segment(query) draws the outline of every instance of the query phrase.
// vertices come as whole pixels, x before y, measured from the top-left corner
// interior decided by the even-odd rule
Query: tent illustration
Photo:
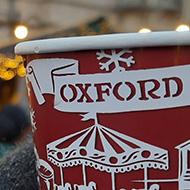
[[[105,171],[111,174],[112,184],[112,190],[116,190],[115,179],[115,174],[118,173],[130,172],[132,170],[144,169],[145,179],[144,186],[145,184],[145,189],[148,189],[147,178],[148,178],[147,169],[150,168],[156,169],[167,170],[169,166],[168,165],[168,154],[167,150],[149,144],[111,129],[98,124],[59,139],[52,142],[47,145],[47,154],[48,160],[59,167],[61,171],[62,185],[64,186],[63,172],[62,168],[73,167],[78,165],[82,165],[83,171],[83,178],[84,184],[81,186],[88,186],[86,179],[86,174],[85,167],[91,167],[97,170]],[[94,182],[90,182],[91,184],[93,183],[95,188],[97,184]]]

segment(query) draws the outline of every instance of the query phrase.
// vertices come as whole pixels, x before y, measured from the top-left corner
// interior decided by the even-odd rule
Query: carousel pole
[[[82,165],[83,175],[83,181],[85,186],[87,186],[86,177],[86,170],[84,162]]]
[[[61,178],[61,184],[63,188],[64,186],[64,179],[62,166],[60,166],[60,170]]]
[[[144,171],[144,184],[145,188],[143,189],[148,190],[148,170],[147,166],[145,166]]]
[[[112,184],[112,190],[115,190],[115,172],[111,172]]]

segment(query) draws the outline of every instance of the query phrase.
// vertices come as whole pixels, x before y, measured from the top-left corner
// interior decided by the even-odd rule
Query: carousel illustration
[[[47,155],[49,162],[50,162],[60,168],[61,184],[56,184],[54,180],[54,172],[51,166],[45,161],[39,158],[39,167],[46,168],[50,174],[46,176],[39,172],[39,176],[46,182],[47,190],[50,190],[50,180],[54,182],[53,186],[55,190],[95,190],[99,188],[95,181],[91,181],[87,184],[85,167],[91,167],[97,170],[109,172],[111,176],[112,190],[116,190],[115,177],[116,173],[122,173],[129,172],[132,170],[144,169],[144,180],[133,180],[138,183],[144,183],[144,189],[139,189],[133,188],[130,190],[160,190],[159,182],[178,182],[178,190],[190,190],[190,169],[187,165],[188,159],[189,159],[187,155],[190,150],[190,140],[187,141],[176,147],[179,151],[179,173],[177,179],[153,179],[155,180],[148,179],[148,168],[152,169],[169,170],[169,162],[168,151],[144,142],[111,129],[99,124],[96,118],[95,124],[90,127],[59,139],[52,142],[47,145]],[[64,168],[78,166],[76,165],[81,165],[83,173],[83,184],[71,184],[67,182],[65,184],[63,172]],[[102,149],[100,150],[95,147],[98,139],[102,145]],[[62,148],[64,143],[69,140],[72,142],[66,148]],[[115,147],[114,144],[120,147],[122,151],[118,152]],[[125,189],[119,189],[122,190],[127,190]],[[149,183],[151,184],[149,188]]]
[[[59,185],[55,184],[53,185],[54,189],[63,190],[67,189],[68,190],[72,189],[77,190],[94,190],[99,188],[95,181],[91,181],[87,184],[85,167],[91,167],[97,170],[109,172],[111,176],[112,190],[116,190],[115,179],[115,174],[120,173],[130,172],[131,170],[135,170],[144,169],[144,181],[136,181],[139,182],[144,182],[144,190],[148,190],[148,184],[150,182],[148,178],[148,168],[166,170],[169,168],[168,159],[168,151],[163,149],[144,142],[111,129],[106,127],[99,124],[96,118],[95,124],[90,127],[57,140],[48,144],[47,147],[47,156],[49,161],[55,165],[60,168],[61,184]],[[64,180],[63,170],[67,167],[74,167],[78,165],[81,165],[83,173],[83,184],[73,184],[73,189],[70,183],[65,183]],[[49,172],[49,176],[45,178],[45,176],[40,175],[44,180],[47,186],[47,189],[50,190],[48,180],[52,179],[54,184],[54,175],[53,170],[49,164],[45,161],[41,162],[41,167],[47,168]],[[152,184],[149,190],[159,190],[159,184]],[[96,146],[97,140],[99,140],[102,146],[102,150],[97,149]],[[72,143],[65,148],[62,148],[64,144],[69,139]],[[120,152],[115,148],[114,144],[120,147]],[[135,188],[131,189],[135,190]]]

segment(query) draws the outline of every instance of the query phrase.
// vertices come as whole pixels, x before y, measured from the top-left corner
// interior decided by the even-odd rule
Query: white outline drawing
[[[80,185],[87,188],[85,189],[91,189],[87,187],[85,166],[92,167],[101,171],[105,171],[111,174],[112,190],[116,190],[115,181],[115,174],[118,173],[130,172],[132,170],[144,169],[145,180],[148,178],[148,168],[152,168],[156,169],[167,170],[168,168],[168,152],[165,150],[141,141],[105,127],[101,125],[97,124],[96,125],[62,138],[55,141],[47,145],[47,152],[48,160],[59,167],[61,171],[61,178],[63,178],[63,173],[62,169],[66,167],[73,167],[78,165],[82,165],[83,171],[83,180],[84,184]],[[71,143],[67,148],[58,148],[62,145],[68,140],[75,139],[76,136],[80,136],[76,140]],[[118,153],[114,147],[111,144],[108,139],[112,139],[115,144],[120,147],[123,151],[122,153]],[[96,149],[96,141],[97,135],[99,135],[103,150]],[[88,138],[88,141],[86,145],[82,145],[83,141]],[[148,181],[144,181],[145,189],[147,189]],[[127,142],[137,147],[133,149]],[[148,156],[143,156],[144,152],[148,152]],[[95,122],[97,123],[97,117]]]
[[[86,106],[85,109],[90,109],[85,111],[80,109],[85,106],[77,105],[79,110],[76,109],[75,94],[71,99],[67,98],[63,107],[60,97],[55,98],[54,106],[60,105],[60,108],[54,107],[54,108],[61,111],[70,112],[84,113],[82,121],[86,121],[90,119],[94,119],[94,125],[90,127],[64,137],[47,144],[47,155],[49,163],[37,157],[37,163],[39,175],[44,181],[48,190],[50,190],[52,185],[54,190],[94,190],[98,189],[98,185],[96,181],[87,182],[86,167],[91,167],[96,170],[105,171],[111,174],[111,178],[112,190],[116,190],[115,177],[116,173],[123,173],[135,170],[144,169],[144,180],[133,180],[135,183],[144,183],[144,189],[139,189],[133,188],[130,190],[160,190],[159,183],[170,182],[174,182],[178,183],[178,190],[190,190],[190,169],[188,165],[189,160],[190,140],[187,141],[176,147],[179,151],[178,174],[178,179],[149,179],[148,170],[152,169],[169,170],[169,164],[168,150],[152,145],[119,132],[99,124],[97,113],[118,113],[118,110],[97,110],[96,102],[90,106]],[[80,80],[81,83],[88,80],[90,75],[92,81],[96,77],[99,81],[105,74],[99,74],[87,75],[79,76],[78,61],[71,59],[47,59],[44,68],[48,73],[48,77],[45,79],[38,67],[44,60],[31,61],[27,67],[27,81],[30,81],[39,104],[40,105],[46,102],[43,94],[50,94],[57,95],[64,80],[69,79],[71,83]],[[121,72],[120,76],[131,75],[133,80],[134,73],[124,72],[125,68],[121,66],[121,62],[125,63],[127,67],[131,67],[135,62],[132,56],[125,58],[121,57],[126,53],[133,53],[129,50],[122,50],[118,52],[115,50],[111,50],[111,54],[106,53],[103,49],[97,53],[97,59],[100,60],[100,69],[108,71],[106,81],[114,77],[112,76],[118,76],[116,72]],[[72,184],[64,181],[64,168],[76,166],[80,164],[82,168],[83,184]],[[155,70],[152,75],[152,71],[135,71],[142,73],[141,78],[148,76],[154,76],[156,71],[159,79],[161,72],[166,75],[172,68],[163,68]],[[182,104],[180,100],[180,105],[170,101],[171,105],[168,104],[169,100],[167,98],[167,106],[158,108],[158,104],[152,103],[153,107],[147,109],[158,109],[188,105],[186,102]],[[60,172],[61,184],[55,184],[55,173],[50,163],[52,163],[60,168]],[[189,66],[173,67],[173,73],[182,73],[184,76],[184,71],[188,73]],[[121,112],[145,110],[144,103],[142,109],[138,107],[120,111]],[[73,139],[72,143],[65,148],[60,148],[66,141]],[[96,143],[97,136],[102,147],[102,150],[96,147]],[[120,147],[121,153],[115,148],[114,144]],[[101,87],[102,93],[109,89]],[[111,64],[115,66],[113,70],[109,69]],[[69,102],[70,103],[67,110],[64,106]],[[34,113],[31,109],[31,116],[34,120]],[[182,78],[182,74],[178,76],[185,80],[189,78]],[[87,92],[88,85],[85,90],[83,87],[83,91]],[[73,92],[76,90],[71,84]],[[109,103],[114,101],[113,96]],[[35,128],[37,124],[32,121]],[[50,85],[42,85],[47,82]],[[108,61],[102,60],[106,57]],[[53,60],[57,64],[52,64]],[[180,99],[185,99],[181,95]],[[139,105],[137,101],[134,105]],[[120,103],[118,108],[121,110]],[[116,77],[118,82],[120,78]],[[125,190],[125,187],[119,190]],[[190,97],[186,93],[185,96]],[[70,85],[65,82],[65,85]],[[48,170],[48,175],[45,174]],[[30,88],[28,90],[30,95]],[[86,144],[83,143],[85,139]],[[122,83],[116,83],[121,85]],[[108,93],[106,93],[108,98]]]
[[[96,170],[105,171],[111,174],[112,190],[116,190],[115,179],[115,174],[129,172],[132,170],[144,169],[144,180],[132,180],[135,182],[140,183],[144,183],[144,189],[139,189],[133,188],[130,190],[159,190],[160,186],[159,183],[174,182],[178,182],[178,190],[188,190],[190,186],[190,169],[187,164],[188,160],[187,152],[190,151],[190,140],[187,141],[176,147],[179,151],[179,173],[177,179],[148,179],[148,169],[152,169],[169,170],[169,160],[168,151],[136,139],[98,124],[96,117],[95,122],[96,124],[88,128],[54,141],[47,145],[47,156],[49,161],[60,168],[61,185],[54,184],[54,188],[56,185],[61,190],[67,186],[71,189],[71,183],[64,183],[64,168],[69,167],[74,167],[78,165],[82,165],[83,177],[83,184],[79,185],[77,184],[73,184],[74,190],[91,190],[98,189],[98,183],[91,181],[87,184],[86,173],[86,167],[91,167]],[[96,149],[96,141],[98,135],[102,145],[102,150]],[[71,140],[74,139],[70,145],[65,148],[61,148],[67,140]],[[124,151],[118,153],[114,147],[114,143]],[[144,156],[145,151],[149,155]],[[153,184],[149,187],[149,183]],[[84,140],[86,144],[83,144]],[[132,144],[135,147],[131,147]],[[124,188],[119,190],[125,190]]]

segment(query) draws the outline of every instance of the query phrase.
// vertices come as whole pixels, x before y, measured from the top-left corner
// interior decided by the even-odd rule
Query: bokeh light
[[[181,32],[189,31],[190,29],[188,25],[186,25],[182,24],[184,25],[179,25],[176,29],[176,31]]]
[[[147,28],[143,28],[138,31],[140,33],[147,33],[151,32],[151,30]]]
[[[27,37],[28,33],[28,28],[27,27],[23,25],[20,25],[16,27],[14,31],[14,35],[15,33],[16,38],[21,39],[23,39]]]
[[[20,77],[24,77],[25,75],[25,68],[24,68],[22,56],[16,56],[12,58],[10,57],[8,57],[2,54],[0,54],[0,78],[4,80],[10,80],[14,77],[18,76]]]

